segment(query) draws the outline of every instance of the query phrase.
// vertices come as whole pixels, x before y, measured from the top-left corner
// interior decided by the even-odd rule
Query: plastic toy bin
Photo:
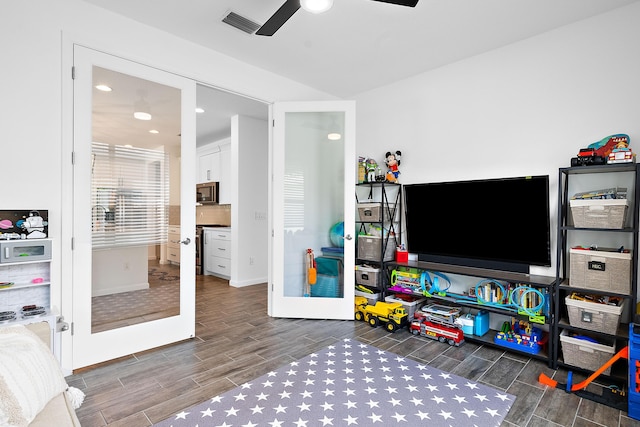
[[[578,199],[574,200],[570,200],[570,207],[575,227],[586,228],[595,228],[618,229],[624,228],[629,203],[627,199]]]
[[[361,265],[355,265],[355,280],[357,284],[365,285],[367,286],[378,287],[379,280],[380,269]]]
[[[426,301],[425,297],[416,296],[414,295],[397,294],[395,295],[390,295],[385,297],[385,302],[389,303],[393,303],[398,302],[402,304],[406,310],[408,315],[408,320],[413,320],[414,318],[415,311],[422,306],[422,304]]]
[[[636,330],[635,323],[630,323],[629,328],[629,379],[628,412],[629,416],[633,419],[640,420],[640,338],[640,331]],[[636,322],[639,320],[636,316]]]
[[[355,291],[355,296],[361,296],[367,298],[369,306],[370,305],[375,305],[379,300],[381,293],[377,292],[371,293],[360,291],[357,288]]]
[[[358,258],[363,260],[378,261],[379,263],[382,252],[382,245],[386,244],[384,255],[382,261],[389,261],[394,259],[395,251],[395,241],[392,237],[384,238],[377,236],[359,235],[357,245]]]
[[[616,306],[594,302],[584,301],[573,299],[567,296],[565,300],[569,317],[569,322],[571,326],[578,327],[589,330],[614,335],[616,334],[620,321],[620,317],[627,300],[621,299],[620,304]]]
[[[622,253],[612,248],[599,248],[598,250],[580,249],[570,249],[570,277],[569,286],[625,294],[631,293],[631,266],[632,252]]]
[[[563,354],[563,359],[565,363],[591,371],[595,371],[607,362],[615,353],[615,341],[608,342],[604,339],[598,339],[596,343],[586,339],[581,339],[579,335],[571,336],[567,330],[563,330],[560,336],[561,345]],[[603,372],[606,376],[610,374],[611,366]]]

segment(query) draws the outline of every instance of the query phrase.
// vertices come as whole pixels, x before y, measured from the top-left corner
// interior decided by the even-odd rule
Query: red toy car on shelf
[[[614,134],[590,145],[586,148],[580,150],[577,156],[571,159],[571,166],[599,165],[606,164],[608,161],[610,153],[615,149],[628,147],[629,141],[628,135],[624,134]]]

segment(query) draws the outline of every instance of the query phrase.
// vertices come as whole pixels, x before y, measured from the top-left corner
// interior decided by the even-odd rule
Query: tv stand
[[[456,266],[492,270],[525,274],[529,274],[530,270],[528,264],[519,264],[500,261],[482,260],[467,258],[456,258]],[[441,264],[447,264],[448,257],[433,255],[421,255],[425,258],[419,258],[419,262]]]
[[[498,333],[501,325],[504,321],[509,321],[513,318],[529,322],[529,316],[518,313],[512,309],[502,308],[496,304],[486,304],[469,298],[468,293],[470,284],[474,284],[486,279],[492,279],[497,281],[525,285],[537,290],[546,295],[547,300],[551,301],[555,283],[555,277],[528,274],[494,269],[424,261],[410,261],[405,263],[389,263],[388,268],[394,269],[400,267],[414,268],[420,271],[438,272],[447,275],[451,281],[451,287],[444,295],[432,295],[428,297],[440,303],[462,307],[470,312],[482,310],[488,312],[490,317],[489,324],[490,328],[488,332],[481,336],[465,334],[464,341],[473,342],[527,355],[529,357],[544,361],[551,367],[553,363],[552,340],[550,334],[552,330],[552,311],[550,306],[546,311],[543,323],[531,323],[543,330],[547,337],[546,343],[539,352],[533,354],[524,349],[520,349],[495,343],[494,339]]]

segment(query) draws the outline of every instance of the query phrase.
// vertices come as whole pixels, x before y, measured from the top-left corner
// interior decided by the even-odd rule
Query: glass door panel
[[[273,278],[271,314],[278,317],[353,319],[353,311],[354,211],[355,157],[354,153],[355,139],[353,130],[354,104],[348,101],[343,102],[297,103],[275,104],[274,109],[273,186],[272,190],[273,208]]]

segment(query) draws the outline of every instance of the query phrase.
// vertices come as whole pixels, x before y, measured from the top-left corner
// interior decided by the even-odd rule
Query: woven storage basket
[[[358,258],[363,260],[378,261],[389,261],[394,259],[396,247],[394,238],[390,237],[388,239],[377,236],[360,235],[358,238],[358,247],[357,245]],[[386,244],[384,255],[382,260],[380,260],[382,253],[382,244]]]
[[[572,299],[568,295],[565,300],[569,317],[570,325],[593,331],[614,335],[616,334],[620,321],[620,316],[625,306],[626,300],[622,300],[620,305],[616,306]]]
[[[582,368],[589,371],[595,371],[607,362],[615,354],[615,341],[610,345],[602,343],[596,343],[581,339],[569,336],[567,331],[563,330],[560,337],[563,354],[563,359],[565,363]],[[606,376],[610,374],[611,366],[603,372]]]
[[[570,249],[570,277],[569,286],[625,294],[631,293],[631,265],[632,253],[621,253],[614,249],[601,248],[596,250]]]
[[[598,228],[619,229],[624,227],[629,203],[627,199],[580,199],[576,200],[570,200],[570,204],[574,225],[581,228]]]

